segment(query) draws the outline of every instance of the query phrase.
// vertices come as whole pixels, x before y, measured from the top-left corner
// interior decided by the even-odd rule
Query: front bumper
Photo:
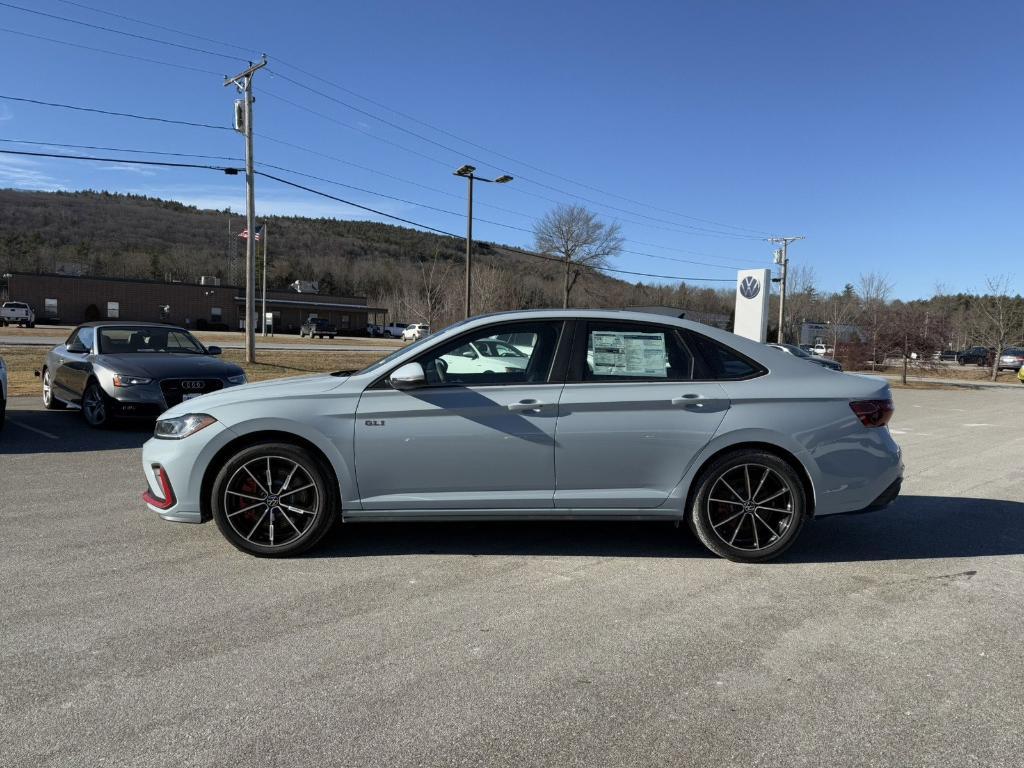
[[[190,436],[179,440],[151,438],[143,445],[142,468],[148,484],[148,491],[142,496],[149,509],[167,521],[199,523],[204,521],[202,505],[202,484],[207,468],[220,449],[237,435],[218,421]],[[167,504],[167,487],[173,495],[173,503]]]

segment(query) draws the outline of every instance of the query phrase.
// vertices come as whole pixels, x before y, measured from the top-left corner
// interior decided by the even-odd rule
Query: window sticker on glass
[[[666,342],[664,333],[622,332],[602,332],[596,331],[591,334],[593,349],[593,358],[592,367],[594,375],[606,376],[650,377],[666,378]]]

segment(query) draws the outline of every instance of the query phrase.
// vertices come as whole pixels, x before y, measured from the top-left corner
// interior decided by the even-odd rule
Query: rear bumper
[[[903,479],[902,475],[891,484],[870,504],[862,509],[839,513],[835,516],[846,515],[852,515],[869,513],[882,510],[891,504],[898,496],[900,492]]]

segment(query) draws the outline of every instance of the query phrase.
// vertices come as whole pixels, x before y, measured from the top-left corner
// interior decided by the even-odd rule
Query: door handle
[[[537,412],[546,404],[536,400],[524,400],[515,403],[511,403],[506,406],[509,411],[516,412]]]
[[[671,398],[671,405],[701,408],[704,406],[703,398],[699,395],[690,393],[679,397]]]

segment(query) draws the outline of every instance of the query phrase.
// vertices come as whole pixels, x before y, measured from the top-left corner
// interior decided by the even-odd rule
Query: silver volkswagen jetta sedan
[[[143,451],[147,506],[169,521],[201,522],[212,517],[231,544],[254,555],[289,556],[315,546],[335,521],[474,519],[685,519],[702,542],[717,555],[740,561],[767,561],[789,548],[808,518],[882,508],[898,495],[903,471],[901,453],[886,425],[893,411],[890,389],[882,379],[830,372],[723,331],[684,320],[628,311],[549,310],[505,313],[469,319],[408,346],[362,370],[257,383],[208,394],[168,410]],[[458,365],[468,343],[478,349],[494,338],[515,338],[528,358],[526,365]]]

